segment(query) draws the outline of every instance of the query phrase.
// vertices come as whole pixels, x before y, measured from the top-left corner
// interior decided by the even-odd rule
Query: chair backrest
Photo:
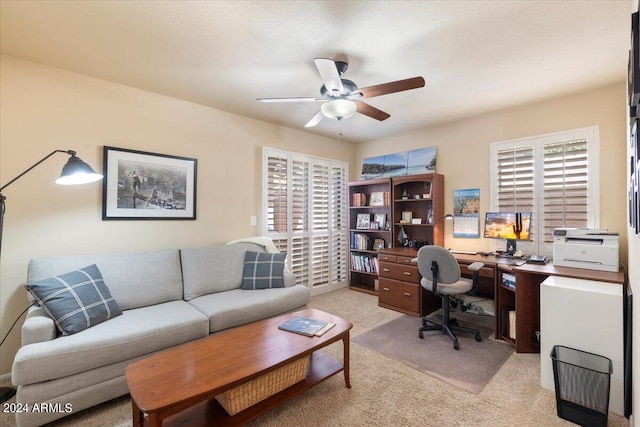
[[[446,249],[439,246],[427,245],[419,248],[417,260],[418,268],[421,275],[429,281],[433,281],[432,264],[435,260],[438,266],[438,283],[449,284],[459,281],[461,276],[461,271],[458,263],[454,256]]]

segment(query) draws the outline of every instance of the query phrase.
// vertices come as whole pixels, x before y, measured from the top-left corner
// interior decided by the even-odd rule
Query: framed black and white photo
[[[105,146],[103,153],[103,197],[102,220],[132,219],[151,220],[166,220],[173,219],[196,220],[196,189],[197,159]]]

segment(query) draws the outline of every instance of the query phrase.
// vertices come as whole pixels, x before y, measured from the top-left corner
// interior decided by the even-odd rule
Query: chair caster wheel
[[[453,346],[455,350],[459,350],[459,344],[458,342],[454,342]]]
[[[450,319],[450,324],[454,326],[459,326],[458,321],[458,320],[454,318],[455,319]]]
[[[480,334],[476,334],[475,336],[475,340],[478,342],[481,342],[482,340],[482,338]]]
[[[424,339],[424,335],[422,331],[420,331],[418,335],[420,339]]]

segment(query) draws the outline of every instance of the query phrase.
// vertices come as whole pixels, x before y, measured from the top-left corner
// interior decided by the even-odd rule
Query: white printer
[[[558,266],[572,267],[596,270],[615,272],[619,272],[619,238],[618,233],[610,233],[605,229],[588,229],[566,228],[556,228],[553,233],[554,238],[553,247],[553,265]]]

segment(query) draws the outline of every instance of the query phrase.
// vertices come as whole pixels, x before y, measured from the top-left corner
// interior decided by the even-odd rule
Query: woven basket
[[[229,415],[233,415],[299,382],[305,379],[307,373],[309,361],[309,356],[296,360],[287,365],[228,391],[216,396],[217,401],[222,405]]]

